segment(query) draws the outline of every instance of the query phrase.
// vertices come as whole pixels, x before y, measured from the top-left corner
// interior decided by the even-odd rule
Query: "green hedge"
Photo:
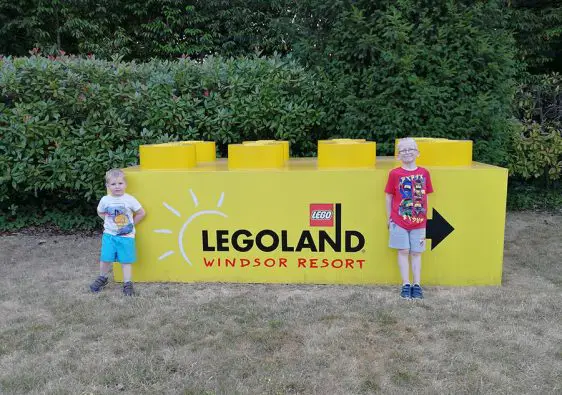
[[[489,123],[488,127],[462,129],[462,117],[451,121],[449,112],[432,114],[432,130],[415,128],[416,122],[428,122],[423,113],[408,114],[409,104],[400,107],[387,96],[389,103],[377,103],[381,99],[353,96],[357,85],[350,82],[347,96],[340,97],[351,74],[343,74],[341,83],[326,73],[308,71],[289,58],[243,58],[235,59],[207,58],[203,63],[182,59],[172,62],[156,60],[142,64],[61,56],[55,59],[33,56],[26,58],[0,58],[0,230],[50,222],[63,228],[90,227],[95,226],[95,216],[89,216],[95,201],[105,193],[103,174],[109,167],[125,167],[138,163],[138,145],[179,140],[212,140],[217,142],[218,156],[224,156],[230,143],[260,139],[285,139],[291,142],[292,156],[309,156],[315,154],[317,140],[332,137],[367,137],[377,141],[380,155],[392,153],[393,138],[408,135],[446,136],[451,138],[472,137],[478,146],[493,147],[495,151],[480,150],[480,159],[492,163],[510,164],[514,176],[521,178],[521,155],[527,155],[538,143],[529,144],[519,141],[518,137],[540,139],[544,134],[521,135],[517,125],[488,110],[476,113],[478,101],[483,93],[476,92],[477,99],[450,96],[461,107],[469,102],[479,125]],[[350,118],[351,112],[364,121],[371,119],[374,123],[371,130],[358,129],[361,124]],[[499,109],[504,103],[489,94],[481,106],[496,100]],[[375,122],[373,114],[385,116],[383,110],[394,113]],[[434,90],[434,85],[423,84],[426,93]],[[477,122],[465,114],[467,126]],[[552,173],[541,161],[537,168]],[[407,90],[395,92],[406,97]],[[411,80],[414,88],[419,83]],[[436,128],[442,122],[443,129]]]
[[[0,168],[2,176],[0,184],[0,215],[14,220],[32,209],[42,212],[53,209],[78,208],[97,199],[104,193],[103,174],[109,167],[123,167],[138,164],[138,145],[180,140],[212,140],[217,142],[219,156],[227,154],[227,144],[266,138],[290,140],[296,156],[309,154],[317,139],[315,135],[323,121],[323,113],[316,103],[322,89],[311,74],[289,59],[265,58],[227,60],[210,58],[200,63],[183,59],[175,62],[153,61],[143,64],[75,58],[64,56],[54,59],[33,57],[0,60],[0,91],[4,103],[0,105]]]

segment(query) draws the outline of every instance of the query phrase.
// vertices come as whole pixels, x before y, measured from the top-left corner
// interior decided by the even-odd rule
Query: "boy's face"
[[[110,178],[106,185],[109,190],[111,195],[114,196],[122,196],[125,192],[127,184],[123,177],[117,177],[113,178]]]
[[[402,161],[402,163],[407,165],[415,163],[416,160],[419,155],[419,152],[416,145],[412,143],[407,142],[399,146],[398,155],[398,159]]]

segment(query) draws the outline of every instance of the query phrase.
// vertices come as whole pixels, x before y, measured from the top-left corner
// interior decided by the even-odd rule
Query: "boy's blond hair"
[[[125,179],[125,175],[123,171],[120,169],[119,168],[115,168],[108,170],[105,174],[105,181],[107,185],[111,179],[117,178],[121,177],[121,178]]]
[[[418,149],[416,141],[411,137],[407,137],[398,140],[397,149],[397,151],[400,151],[401,147],[405,145],[405,144],[409,144],[414,146],[416,150]]]

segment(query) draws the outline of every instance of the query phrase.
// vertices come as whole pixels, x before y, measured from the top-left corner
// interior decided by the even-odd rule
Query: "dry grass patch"
[[[96,274],[99,237],[14,235],[0,237],[0,317],[0,393],[165,393],[210,394],[250,393],[271,394],[345,394],[414,392],[419,393],[561,393],[562,333],[560,314],[562,275],[562,216],[528,213],[509,213],[507,223],[503,287],[427,287],[424,302],[400,301],[396,287],[233,284],[138,284],[139,297],[122,298],[120,286],[113,283],[98,295],[89,294],[86,287]]]

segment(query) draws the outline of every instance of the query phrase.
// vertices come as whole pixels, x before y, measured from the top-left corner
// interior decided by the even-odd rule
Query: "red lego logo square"
[[[310,227],[334,227],[334,204],[310,204],[310,212],[309,216],[310,220]]]

